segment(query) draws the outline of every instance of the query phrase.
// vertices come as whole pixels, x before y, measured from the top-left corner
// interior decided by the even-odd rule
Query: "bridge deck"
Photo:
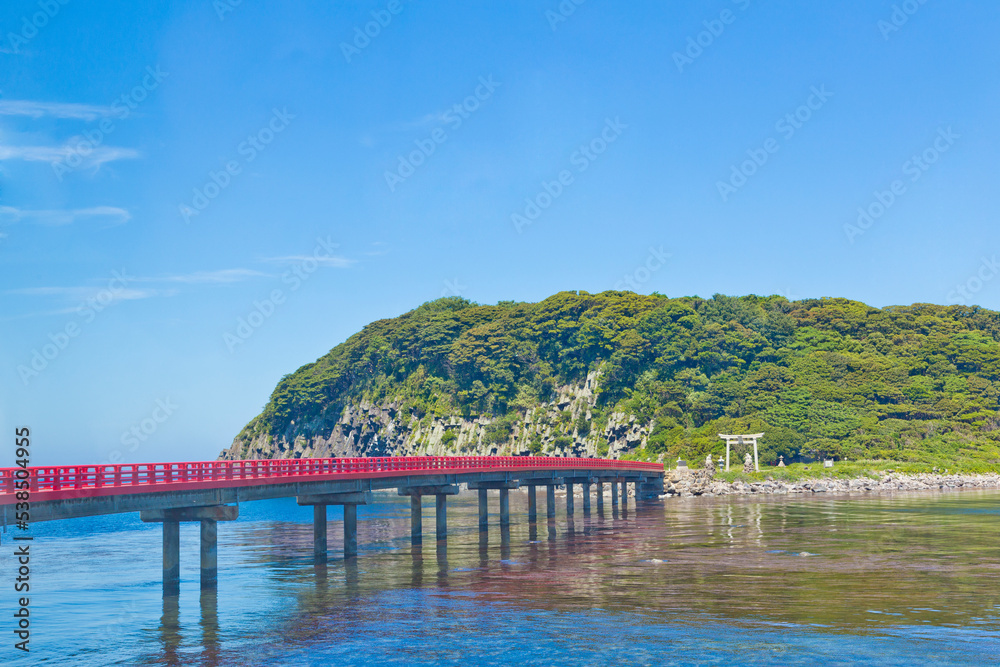
[[[631,480],[664,474],[661,464],[598,459],[538,457],[370,457],[366,458],[288,459],[94,465],[0,469],[0,512],[6,525],[14,522],[18,490],[29,484],[32,522],[111,513],[208,505],[312,494],[378,490],[407,486],[465,483],[472,481],[520,480],[523,484],[543,484],[559,477]]]

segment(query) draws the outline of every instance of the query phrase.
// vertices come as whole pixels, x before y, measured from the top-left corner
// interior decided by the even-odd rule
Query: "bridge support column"
[[[440,542],[446,540],[447,536],[447,507],[446,502],[447,498],[447,494],[436,494],[436,539]]]
[[[555,503],[555,485],[549,484],[546,488],[546,500],[547,502],[546,515],[548,519],[554,519],[556,514]]]
[[[500,521],[501,527],[509,527],[510,523],[509,504],[509,491],[506,487],[499,490],[500,498]]]
[[[317,504],[313,506],[313,525],[314,547],[314,557],[320,560],[325,559],[327,554],[327,508],[326,504]]]
[[[417,546],[422,544],[422,499],[420,495],[411,495],[411,546]]]
[[[344,555],[345,559],[355,558],[357,554],[357,505],[366,505],[372,502],[372,492],[347,492],[342,493],[319,494],[298,496],[296,501],[300,505],[312,505],[314,509],[314,558],[320,562],[325,561],[327,557],[327,505],[343,505]]]
[[[179,523],[183,521],[197,521],[201,523],[200,529],[201,589],[210,590],[217,588],[217,522],[235,520],[238,516],[238,506],[219,505],[140,511],[140,519],[144,522],[163,523],[163,595],[168,596],[176,595],[179,591]]]
[[[510,522],[509,505],[509,489],[516,489],[520,487],[520,481],[498,480],[492,481],[473,481],[468,483],[469,490],[478,490],[480,502],[480,524],[481,530],[485,530],[486,498],[487,490],[491,489],[495,489],[499,490],[500,524],[502,530],[509,527]]]
[[[590,482],[585,482],[581,485],[583,492],[583,510],[584,516],[589,516],[591,508],[590,487]]]
[[[344,526],[344,555],[345,559],[357,558],[357,504],[346,504],[343,506]]]
[[[597,511],[599,515],[603,515],[604,511],[604,485],[600,482],[596,482],[596,491],[595,493],[596,497]]]
[[[618,489],[617,482],[612,481],[609,486],[610,486],[611,495],[612,511],[617,512],[619,503],[618,500]]]
[[[572,518],[575,510],[574,505],[574,484],[569,482],[565,483],[566,491],[566,510],[568,518]]]
[[[536,486],[532,485],[527,487],[528,493],[528,519],[529,523],[533,523],[537,522],[536,490]]]
[[[401,487],[397,489],[398,496],[411,496],[411,540],[414,546],[419,544],[421,540],[417,535],[422,532],[422,518],[420,514],[420,496],[435,495],[436,523],[436,535],[438,542],[446,540],[447,534],[447,511],[446,498],[450,495],[457,495],[459,491],[458,485],[430,485],[424,486]]]
[[[488,532],[488,491],[484,488],[480,488],[478,491],[479,526],[480,532]]]
[[[202,590],[211,590],[217,588],[217,521],[213,519],[202,519],[200,523],[200,574]]]
[[[179,591],[179,521],[163,521],[162,567],[163,571],[163,596],[177,595]]]

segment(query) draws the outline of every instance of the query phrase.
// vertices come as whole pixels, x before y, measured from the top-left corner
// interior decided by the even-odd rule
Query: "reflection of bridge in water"
[[[343,459],[291,459],[49,467],[0,469],[0,504],[5,526],[20,521],[17,493],[28,480],[31,522],[139,511],[142,521],[163,523],[163,595],[175,596],[179,589],[179,522],[200,522],[201,590],[214,592],[217,582],[217,522],[237,519],[239,502],[296,496],[298,504],[313,506],[313,552],[317,563],[327,559],[327,505],[343,506],[343,555],[349,562],[357,556],[357,506],[372,503],[374,491],[394,489],[411,500],[411,544],[422,544],[422,498],[435,497],[436,538],[439,557],[447,553],[447,496],[458,494],[460,483],[479,493],[479,532],[487,532],[489,490],[498,490],[502,549],[509,541],[509,490],[523,488],[528,491],[528,521],[533,526],[537,520],[536,487],[546,487],[546,519],[555,518],[555,487],[566,485],[566,515],[575,515],[574,486],[582,486],[584,515],[591,513],[591,487],[595,487],[598,513],[603,513],[604,484],[610,484],[612,507],[627,506],[627,484],[635,484],[635,499],[655,498],[662,492],[663,469],[660,464],[597,459],[525,457],[392,457]]]

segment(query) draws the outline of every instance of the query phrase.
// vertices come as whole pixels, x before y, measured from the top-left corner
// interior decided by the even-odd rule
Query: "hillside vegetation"
[[[789,301],[781,297],[668,298],[658,294],[562,292],[538,303],[475,304],[457,297],[436,300],[396,318],[374,322],[316,361],[281,379],[265,409],[237,438],[237,442],[309,438],[331,429],[352,405],[390,406],[400,428],[438,418],[479,419],[485,426],[480,439],[502,444],[517,437],[534,453],[550,452],[558,444],[590,438],[599,454],[609,451],[601,439],[609,420],[627,418],[643,428],[643,440],[623,456],[697,462],[725,450],[718,432],[764,432],[761,464],[798,456],[832,456],[847,460],[880,459],[973,470],[1000,469],[1000,313],[974,307],[921,304],[878,309],[842,298]],[[588,384],[594,379],[594,394],[582,411],[555,413],[563,443],[544,442],[520,427],[540,405],[551,404],[559,387]]]

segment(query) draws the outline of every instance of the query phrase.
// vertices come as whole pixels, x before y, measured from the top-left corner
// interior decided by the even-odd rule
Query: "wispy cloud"
[[[349,268],[355,264],[356,260],[338,256],[295,255],[290,256],[285,256],[266,258],[263,261],[267,262],[285,264],[293,264],[307,262],[314,262],[322,266],[327,266],[337,268]]]
[[[70,103],[44,102],[25,100],[0,100],[0,115],[19,116],[28,116],[34,118],[40,118],[46,116],[63,119],[74,119],[90,121],[115,114],[112,107]]]
[[[0,322],[7,322],[47,316],[63,315],[77,313],[80,311],[80,307],[76,306],[69,308],[63,308],[51,310],[31,312],[8,316],[0,317]]]
[[[370,131],[359,136],[358,140],[361,145],[368,148],[374,147],[378,142],[380,137],[388,134],[405,133],[441,125],[448,121],[446,110],[442,112],[428,113],[412,119],[392,122],[375,127]]]
[[[372,249],[363,253],[368,256],[379,256],[387,254],[389,251],[386,243],[381,241],[371,242]]]
[[[5,294],[31,296],[47,296],[63,298],[72,301],[82,302],[100,293],[106,298],[102,302],[102,306],[112,302],[143,299],[171,295],[176,292],[153,289],[122,288],[110,290],[92,286],[46,286],[42,287],[19,288],[6,290]],[[69,309],[69,313],[77,309]]]
[[[189,284],[210,283],[218,284],[223,283],[233,283],[257,277],[269,277],[271,274],[249,269],[225,269],[210,271],[198,271],[186,274],[168,276],[161,278],[144,278],[139,280],[150,281],[160,280],[164,281]]]
[[[88,300],[99,298],[102,307],[125,301],[131,301],[151,298],[172,296],[176,294],[176,290],[126,288],[104,289],[92,286],[49,286],[6,290],[4,294],[37,297],[51,297],[62,303],[76,304],[71,306],[29,312],[0,318],[0,321],[10,321],[40,317],[80,313],[87,307]]]
[[[131,219],[130,213],[123,208],[108,206],[101,206],[77,209],[39,209],[33,210],[23,209],[7,206],[0,206],[0,223],[11,224],[23,222],[52,226],[67,225],[78,221],[97,220],[114,225],[124,224]]]
[[[71,156],[78,157],[82,162],[82,166],[97,168],[106,163],[124,159],[134,159],[140,157],[140,153],[136,150],[129,148],[106,146],[91,147],[90,151],[85,157],[72,147],[82,142],[71,139],[67,144],[58,147],[48,146],[0,146],[0,160],[22,160],[30,162],[47,162],[51,164],[65,160]]]
[[[408,121],[400,121],[386,125],[385,130],[391,132],[399,132],[410,131],[443,123],[446,121],[446,112],[438,112],[434,113],[428,113]]]

